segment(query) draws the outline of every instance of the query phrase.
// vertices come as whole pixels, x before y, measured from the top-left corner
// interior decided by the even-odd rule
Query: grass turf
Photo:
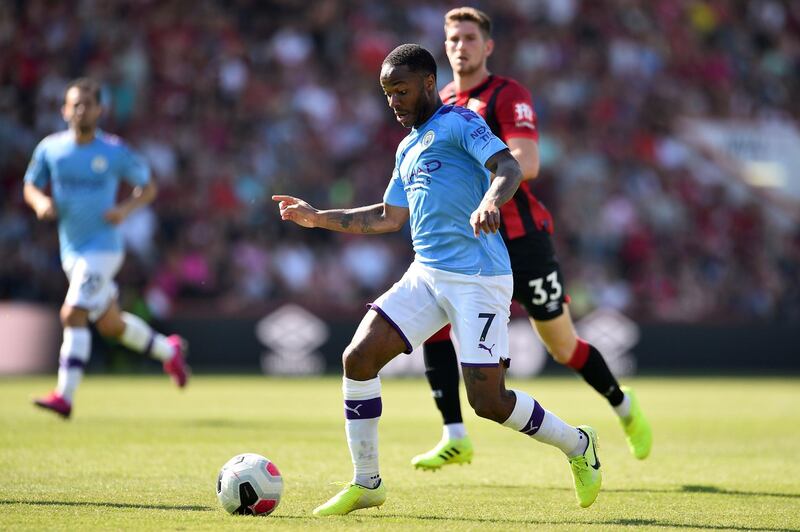
[[[800,530],[800,468],[796,455],[800,432],[800,381],[796,379],[639,379],[631,381],[654,427],[655,443],[651,457],[641,463],[630,456],[612,410],[589,388],[573,377],[508,383],[529,392],[571,424],[588,423],[598,429],[605,484],[596,503],[589,510],[577,507],[566,460],[559,451],[464,412],[477,451],[474,463],[431,473],[412,471],[408,459],[439,441],[438,415],[423,380],[385,380],[383,386],[384,411],[380,427],[382,473],[390,497],[381,509],[362,510],[345,517],[318,519],[310,511],[340,489],[332,482],[349,480],[352,471],[343,431],[340,380],[332,378],[294,380],[257,377],[196,377],[183,393],[173,388],[165,377],[87,377],[80,389],[72,420],[65,422],[30,405],[30,397],[52,387],[54,378],[5,378],[0,380],[0,530],[34,530],[149,529],[168,530],[280,528],[334,530],[377,529],[485,530],[490,527],[499,529],[606,530]],[[284,475],[286,492],[274,515],[264,518],[229,516],[217,505],[214,489],[218,467],[239,452],[256,452],[272,458]]]

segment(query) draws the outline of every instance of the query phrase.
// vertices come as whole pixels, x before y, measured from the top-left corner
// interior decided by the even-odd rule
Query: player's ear
[[[431,74],[427,74],[425,78],[424,85],[426,90],[428,91],[435,90],[436,86],[436,79],[435,75]]]
[[[495,44],[493,39],[489,38],[486,42],[486,56],[489,57],[493,52],[494,48],[494,44]]]

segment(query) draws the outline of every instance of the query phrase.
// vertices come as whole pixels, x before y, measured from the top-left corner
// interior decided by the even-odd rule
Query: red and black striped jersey
[[[490,75],[486,80],[474,88],[464,92],[457,92],[453,81],[440,91],[440,96],[444,103],[466,107],[476,112],[482,116],[496,136],[507,143],[509,138],[522,137],[538,140],[537,120],[530,93],[514,79]],[[532,192],[528,181],[523,181],[512,199],[501,207],[502,222],[500,232],[505,240],[515,239],[537,231],[553,232],[553,222],[551,214]]]

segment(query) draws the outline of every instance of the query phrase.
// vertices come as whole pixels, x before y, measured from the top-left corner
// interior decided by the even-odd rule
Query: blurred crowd
[[[164,317],[189,315],[250,315],[285,300],[337,312],[361,314],[362,303],[389,287],[412,260],[408,232],[365,238],[281,224],[271,193],[298,195],[321,209],[379,203],[392,170],[395,146],[406,133],[389,112],[376,79],[382,59],[397,44],[416,41],[436,53],[441,87],[452,78],[443,50],[443,13],[460,2],[429,0],[318,0],[19,0],[0,2],[0,299],[61,302],[67,285],[60,268],[55,226],[38,222],[22,200],[22,177],[34,146],[44,136],[65,126],[59,114],[66,82],[83,74],[101,80],[107,112],[101,127],[122,136],[149,160],[161,192],[154,205],[130,218],[123,227],[130,252],[120,277],[124,303]],[[542,171],[533,189],[554,214],[557,250],[576,314],[608,306],[645,321],[800,320],[800,232],[798,224],[680,137],[676,126],[679,118],[797,121],[800,116],[800,3],[787,1],[669,0],[496,0],[470,3],[493,16],[496,48],[489,65],[493,72],[517,78],[532,92],[539,120]]]

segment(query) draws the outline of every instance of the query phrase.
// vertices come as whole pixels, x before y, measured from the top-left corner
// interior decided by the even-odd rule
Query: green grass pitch
[[[605,484],[595,504],[587,510],[577,507],[567,463],[560,452],[468,413],[464,417],[477,449],[472,465],[450,467],[435,473],[413,471],[408,460],[435,443],[440,435],[438,415],[423,379],[383,381],[384,414],[380,425],[382,475],[389,491],[383,508],[358,511],[346,517],[318,519],[310,511],[339,489],[335,482],[349,480],[352,470],[344,436],[339,378],[301,379],[198,376],[183,393],[173,388],[165,376],[119,378],[88,375],[78,393],[73,419],[67,423],[30,405],[30,398],[53,387],[54,378],[0,378],[0,530],[179,530],[264,529],[371,530],[375,529],[480,530],[800,530],[800,379],[727,379],[671,378],[630,380],[651,420],[656,438],[652,455],[643,463],[631,458],[611,409],[590,389],[575,377],[549,378],[509,383],[531,393],[546,406],[572,424],[588,423],[598,429]],[[219,466],[241,451],[263,453],[277,464],[285,478],[284,497],[274,515],[264,518],[227,515],[217,504],[214,488]]]

